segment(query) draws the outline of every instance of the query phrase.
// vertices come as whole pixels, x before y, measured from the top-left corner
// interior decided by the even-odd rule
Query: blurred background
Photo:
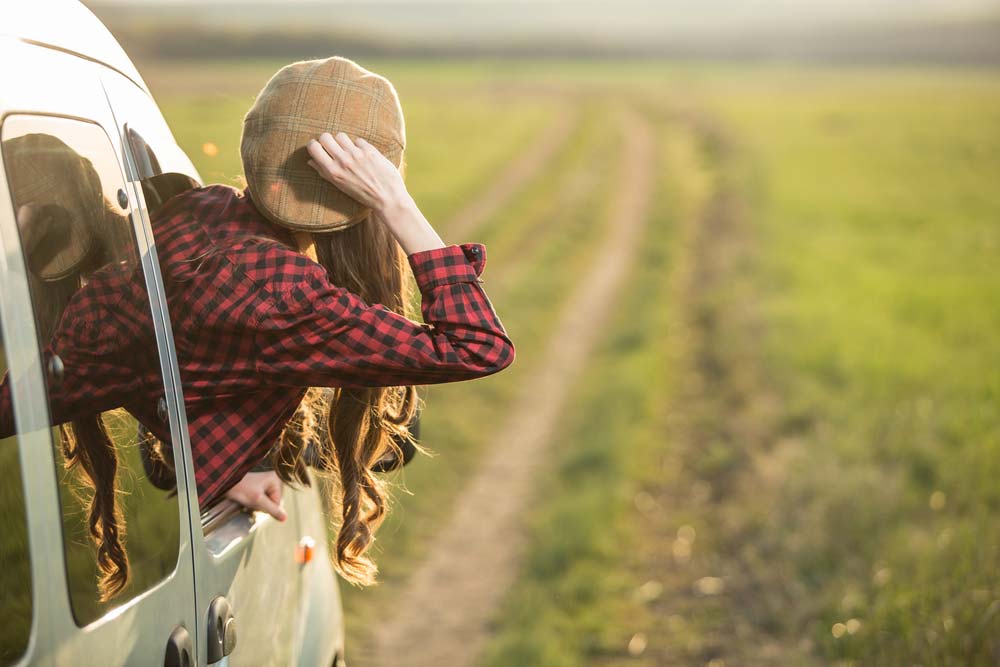
[[[381,585],[363,591],[344,585],[351,667],[403,664],[566,667],[580,665],[994,665],[1000,662],[1000,65],[1000,2],[993,0],[548,1],[226,2],[87,2],[134,58],[178,139],[208,182],[240,183],[239,141],[242,116],[273,72],[292,60],[344,55],[395,82],[407,120],[407,182],[417,202],[448,243],[484,242],[489,253],[484,285],[518,349],[515,365],[497,376],[425,389],[421,439],[436,455],[416,459],[398,478],[394,513],[377,538]]]

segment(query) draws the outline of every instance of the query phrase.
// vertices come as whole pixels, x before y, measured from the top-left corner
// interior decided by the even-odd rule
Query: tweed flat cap
[[[275,74],[260,93],[244,119],[241,152],[247,186],[255,205],[274,223],[294,230],[322,232],[344,229],[364,219],[369,209],[321,178],[308,164],[307,143],[325,131],[334,134],[342,130],[352,138],[361,137],[373,145],[398,168],[405,148],[405,126],[401,106],[395,88],[387,79],[364,68],[348,58],[336,56],[327,59],[296,62],[284,67]]]

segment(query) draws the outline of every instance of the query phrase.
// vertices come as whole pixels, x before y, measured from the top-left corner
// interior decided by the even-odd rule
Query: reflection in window
[[[0,487],[0,579],[0,593],[4,596],[0,608],[0,666],[14,664],[26,650],[30,636],[32,611],[32,588],[24,493],[16,437],[8,437],[0,440],[0,468],[5,474],[5,481]],[[6,348],[0,335],[0,375],[7,372]],[[13,406],[4,406],[9,410]]]
[[[124,183],[112,145],[100,126],[75,120],[14,115],[3,124],[3,155],[25,258],[43,362],[48,371],[47,391],[58,463],[66,561],[72,607],[77,621],[82,626],[170,575],[176,565],[179,551],[179,514],[168,425],[162,407],[164,393],[150,307],[131,221],[123,212]]]

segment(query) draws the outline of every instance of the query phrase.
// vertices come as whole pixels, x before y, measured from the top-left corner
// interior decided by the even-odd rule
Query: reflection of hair
[[[88,518],[88,531],[97,548],[97,564],[99,572],[98,588],[100,601],[105,602],[125,588],[129,578],[129,563],[124,544],[125,518],[117,501],[116,482],[118,467],[117,451],[100,413],[71,421],[71,427],[65,424],[60,428],[66,469],[71,471],[78,468],[83,472],[78,476],[83,485],[93,491],[83,500]]]
[[[417,395],[413,386],[322,390],[310,389],[283,433],[273,455],[274,470],[286,481],[306,482],[302,453],[308,441],[318,442],[322,469],[338,478],[339,489],[331,485],[331,504],[339,509],[341,521],[337,534],[334,559],[339,573],[353,583],[372,584],[378,568],[366,553],[373,542],[375,532],[386,516],[387,508],[386,482],[375,475],[372,467],[390,451],[403,458],[395,437],[415,443],[408,428],[417,411]],[[352,291],[369,304],[380,304],[397,313],[405,315],[413,293],[411,284],[405,280],[407,263],[406,255],[385,226],[369,218],[346,229],[330,233],[314,234],[319,262],[326,268],[332,283]]]

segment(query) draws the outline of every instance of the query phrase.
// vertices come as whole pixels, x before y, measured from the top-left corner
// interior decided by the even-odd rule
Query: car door
[[[331,642],[300,637],[305,595],[302,567],[296,560],[296,547],[304,536],[297,492],[287,488],[284,503],[290,518],[281,523],[262,513],[249,513],[230,501],[223,501],[211,507],[199,508],[196,488],[189,486],[187,499],[192,510],[196,600],[199,617],[199,663],[212,664],[228,657],[233,665],[289,665],[298,663],[304,641],[326,646]],[[148,231],[148,220],[160,204],[172,195],[198,185],[199,177],[186,155],[180,150],[150,94],[121,75],[109,71],[102,77],[116,120],[116,128],[128,153],[128,177],[131,188],[144,203],[140,212]],[[170,406],[171,418],[184,425],[183,402]],[[194,479],[193,464],[189,456],[184,461],[189,478]],[[334,587],[332,599],[340,608],[333,581],[324,586],[324,593]],[[178,381],[182,380],[175,365],[169,370]],[[184,452],[189,451],[186,429]],[[315,535],[317,541],[326,535]]]
[[[36,562],[31,558],[28,534],[28,506],[22,464],[21,446],[30,449],[32,439],[29,426],[23,437],[15,433],[0,438],[0,468],[5,472],[5,482],[0,488],[0,589],[4,599],[0,607],[0,665],[7,667],[15,665],[43,664],[37,640],[38,625],[34,620],[36,607],[35,592],[40,576],[49,561]],[[17,334],[11,335],[8,330],[16,327],[16,321],[31,321],[31,311],[22,300],[18,308],[5,291],[0,289],[0,377],[10,371],[9,358],[34,359],[31,347],[20,352],[10,341],[19,339]],[[19,382],[18,407],[25,408],[18,416],[18,424],[27,425],[32,422],[31,407],[32,403],[30,382]],[[11,417],[15,406],[5,398],[0,404],[0,415]],[[8,282],[4,253],[0,252],[0,285]],[[36,407],[44,398],[42,392],[34,392]],[[32,513],[37,518],[39,509],[33,502]],[[46,434],[47,430],[40,427],[39,433]],[[54,483],[45,491],[54,490]]]
[[[187,469],[182,451],[158,462],[176,469],[176,492],[150,468],[151,453],[170,452],[152,434],[181,443],[182,425],[169,417],[166,405],[177,402],[178,389],[168,372],[167,326],[154,304],[160,292],[136,197],[124,178],[121,143],[101,81],[102,66],[70,54],[24,42],[6,41],[0,51],[6,65],[0,74],[0,137],[4,171],[0,183],[0,314],[9,369],[5,377],[13,399],[0,409],[13,412],[27,511],[27,536],[31,549],[31,637],[24,662],[43,665],[132,665],[191,664],[197,629]],[[70,424],[54,424],[48,407],[65,398],[59,394],[66,368],[60,355],[42,352],[56,330],[102,326],[101,318],[84,320],[69,304],[78,302],[86,285],[114,285],[107,276],[122,276],[135,306],[134,323],[142,322],[151,335],[128,340],[153,377],[160,377],[129,398],[129,411],[121,407],[87,415]],[[130,581],[121,592],[102,600],[95,549],[88,533],[87,502],[91,494],[79,465],[68,467],[76,447],[83,446],[83,421],[105,432],[114,458],[125,549],[130,562]]]

